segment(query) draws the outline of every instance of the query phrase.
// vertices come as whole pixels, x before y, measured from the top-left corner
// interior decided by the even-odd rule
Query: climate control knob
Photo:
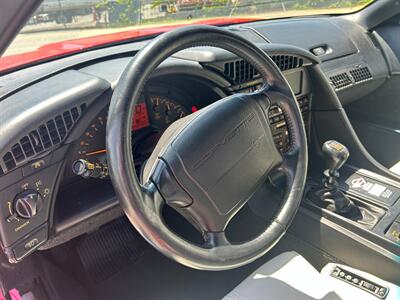
[[[26,219],[29,219],[36,215],[42,207],[43,203],[43,199],[41,195],[37,191],[33,190],[27,190],[17,195],[14,201],[14,208],[15,214],[19,217]]]

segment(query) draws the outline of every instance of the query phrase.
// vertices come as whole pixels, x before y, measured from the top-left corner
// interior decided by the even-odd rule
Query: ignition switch
[[[102,163],[100,162],[96,163],[92,163],[88,161],[83,159],[80,159],[73,162],[72,169],[75,174],[80,176],[84,178],[97,178],[102,179],[107,178],[109,174],[108,171],[108,167],[106,163]]]

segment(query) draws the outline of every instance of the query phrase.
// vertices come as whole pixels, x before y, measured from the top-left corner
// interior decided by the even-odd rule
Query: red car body
[[[125,42],[139,38],[157,35],[188,24],[186,24],[181,24],[155,27],[132,30],[107,34],[104,34],[95,36],[69,40],[47,44],[38,48],[38,49],[20,54],[6,56],[0,58],[0,72],[5,73],[35,63],[43,62],[64,56],[89,50],[104,45]],[[193,24],[222,25],[235,24],[249,22],[259,20],[255,18],[218,18],[209,20],[193,22]]]

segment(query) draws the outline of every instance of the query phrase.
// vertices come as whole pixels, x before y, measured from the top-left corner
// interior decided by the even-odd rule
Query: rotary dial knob
[[[14,209],[17,216],[25,219],[29,219],[36,215],[42,207],[43,201],[42,196],[37,191],[31,190],[27,190],[17,195],[14,201]]]

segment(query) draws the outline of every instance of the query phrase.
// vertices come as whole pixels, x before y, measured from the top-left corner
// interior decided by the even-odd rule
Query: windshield
[[[219,25],[262,19],[268,19],[321,14],[337,14],[350,13],[361,9],[374,0],[44,0],[0,60],[0,65],[6,63],[5,58],[28,53],[34,51],[38,52],[47,50],[45,45],[66,41],[72,42],[62,45],[65,55],[69,47],[76,50],[76,39],[92,37],[129,31],[138,31],[163,26],[172,27],[195,23],[207,23]],[[80,48],[85,48],[86,44],[82,44]],[[149,32],[158,33],[157,29]],[[57,52],[53,49],[54,55]]]

